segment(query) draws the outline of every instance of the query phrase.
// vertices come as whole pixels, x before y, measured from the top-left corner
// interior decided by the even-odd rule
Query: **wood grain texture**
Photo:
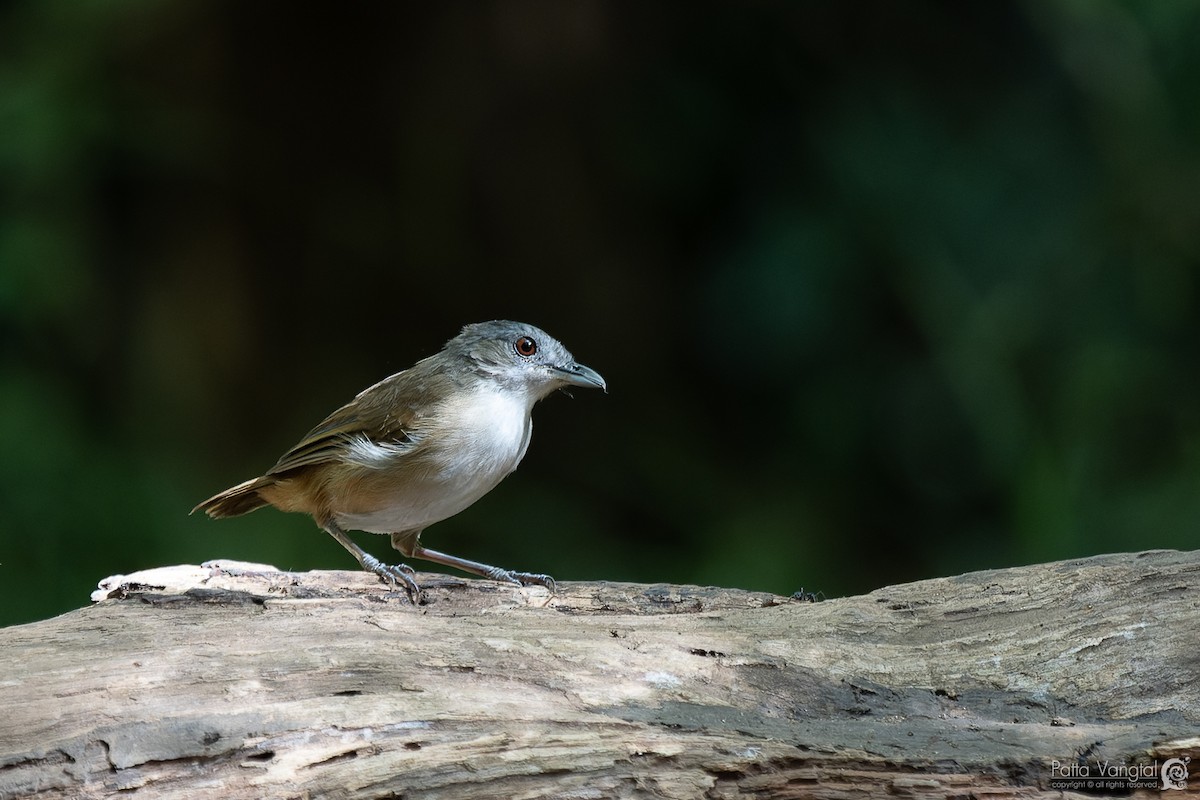
[[[880,589],[867,595],[809,603],[763,593],[687,586],[563,582],[553,597],[544,590],[422,574],[428,603],[414,608],[364,572],[286,573],[237,565],[169,568],[115,579],[101,590],[102,602],[56,618],[0,631],[0,797],[75,798],[672,798],[1063,797],[1049,786],[1052,760],[1091,759],[1144,763],[1200,752],[1200,552],[1153,551],[983,572]]]

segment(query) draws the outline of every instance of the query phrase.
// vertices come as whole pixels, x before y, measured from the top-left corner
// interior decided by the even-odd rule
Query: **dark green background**
[[[426,533],[431,546],[492,563],[574,579],[705,582],[790,593],[803,587],[832,596],[918,578],[1110,551],[1198,546],[1200,488],[1197,267],[1200,256],[1200,4],[1181,1],[702,3],[497,2],[322,6],[226,0],[21,0],[0,8],[0,623],[27,621],[82,605],[100,577],[143,568],[229,556],[294,569],[354,567],[346,553],[305,518],[269,510],[223,523],[186,515],[198,500],[266,469],[316,421],[370,383],[434,351],[464,323],[503,316],[542,325],[609,380],[611,392],[551,398],[538,409],[535,440],[522,469],[476,506]],[[385,538],[359,536],[379,556],[389,552]]]

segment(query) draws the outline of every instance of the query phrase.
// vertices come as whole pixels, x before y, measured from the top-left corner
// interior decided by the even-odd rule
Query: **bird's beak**
[[[599,388],[607,392],[606,382],[600,374],[588,367],[577,363],[573,363],[564,367],[554,367],[553,369],[558,378],[566,384],[588,388]]]

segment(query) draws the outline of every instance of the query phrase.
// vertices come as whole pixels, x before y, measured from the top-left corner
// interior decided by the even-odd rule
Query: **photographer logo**
[[[1172,758],[1164,762],[1161,769],[1161,790],[1186,790],[1188,781],[1188,765],[1190,761],[1190,755],[1182,758]]]
[[[1052,760],[1049,788],[1060,791],[1101,790],[1125,792],[1139,789],[1146,790],[1186,790],[1188,786],[1190,755],[1168,759],[1160,763],[1157,759],[1148,763],[1132,763],[1098,759],[1090,760],[1081,757],[1068,761]]]

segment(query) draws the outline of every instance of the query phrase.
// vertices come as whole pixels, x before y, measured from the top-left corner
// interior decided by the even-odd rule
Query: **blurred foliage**
[[[282,3],[9,0],[0,13],[0,623],[22,622],[78,606],[104,575],[225,556],[297,569],[353,567],[343,550],[302,517],[266,511],[221,524],[185,513],[203,497],[260,472],[314,423],[361,388],[435,350],[466,321],[508,317],[543,325],[609,380],[612,392],[544,402],[526,464],[489,497],[425,535],[434,546],[485,561],[577,579],[708,582],[789,593],[802,587],[832,596],[918,578],[1110,551],[1196,547],[1200,510],[1197,266],[1200,261],[1200,6],[1188,2],[864,3],[630,4],[522,2],[305,8]],[[385,539],[358,536],[382,557]]]

